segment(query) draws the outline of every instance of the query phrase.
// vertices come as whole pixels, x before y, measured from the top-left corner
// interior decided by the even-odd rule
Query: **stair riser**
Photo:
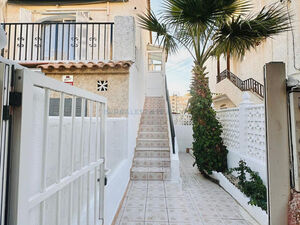
[[[149,141],[138,141],[136,147],[139,148],[165,148],[169,147],[169,142],[167,141],[160,141],[156,142],[152,141],[148,142]]]
[[[143,160],[135,160],[133,164],[134,167],[162,167],[166,168],[170,167],[170,161],[159,161]]]
[[[168,139],[168,133],[166,132],[164,133],[140,133],[138,137],[138,139]]]
[[[140,132],[167,132],[168,130],[167,126],[163,127],[155,126],[141,126],[140,128]]]
[[[135,157],[138,158],[168,158],[170,157],[170,153],[167,151],[162,152],[152,151],[136,151],[135,153]]]
[[[156,173],[144,172],[131,172],[131,180],[158,180],[156,181],[170,180],[171,177],[170,173],[160,172]]]
[[[146,117],[147,116],[164,116],[166,113],[164,109],[155,109],[151,108],[151,109],[148,108],[144,108],[144,112],[143,112],[142,116]]]
[[[162,125],[164,126],[167,125],[167,121],[152,120],[147,120],[149,121],[141,121],[141,125],[159,125],[157,126]]]
[[[158,115],[160,114],[156,115],[146,114],[142,114],[141,120],[142,119],[165,119],[168,117],[165,115]]]

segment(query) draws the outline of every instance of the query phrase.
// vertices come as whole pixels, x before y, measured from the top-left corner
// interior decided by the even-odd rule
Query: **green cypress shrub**
[[[227,156],[228,152],[224,144],[221,136],[222,132],[222,127],[219,121],[217,120],[215,111],[212,107],[212,98],[210,90],[208,86],[208,80],[206,77],[205,68],[199,65],[196,65],[193,70],[193,78],[191,88],[191,98],[189,104],[189,110],[192,116],[193,126],[193,136],[194,140],[193,145],[193,149],[194,155],[196,160],[195,163],[201,172],[211,174],[212,171],[223,172],[227,170]]]

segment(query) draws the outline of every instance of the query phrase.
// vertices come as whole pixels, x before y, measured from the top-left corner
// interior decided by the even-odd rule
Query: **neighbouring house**
[[[188,93],[182,96],[181,96],[174,94],[171,96],[170,97],[171,105],[172,109],[172,113],[180,114],[181,113],[185,113],[187,109],[188,105],[188,102],[191,97],[192,96]]]
[[[128,185],[130,178],[163,179],[179,180],[179,164],[175,136],[171,131],[169,119],[170,119],[168,104],[169,98],[166,90],[165,67],[166,56],[162,48],[152,45],[152,36],[150,32],[143,30],[138,26],[137,14],[146,13],[150,8],[150,0],[98,0],[83,1],[75,0],[62,1],[52,0],[45,1],[25,0],[9,0],[1,5],[2,25],[7,37],[7,45],[1,52],[2,57],[15,62],[33,71],[99,95],[104,96],[107,100],[107,139],[105,160],[107,183],[105,190],[104,216],[106,224],[111,224],[117,212]],[[165,168],[166,173],[150,172],[142,174],[131,168],[137,167],[135,162],[136,150],[146,148],[163,148],[166,162],[165,166],[173,169]],[[50,116],[58,116],[61,96],[55,93],[50,94]],[[149,143],[152,141],[151,126],[160,129],[161,121],[163,127],[160,133],[164,136],[163,143],[154,140],[155,143]],[[147,115],[147,110],[160,106],[158,110],[162,110],[158,124],[152,121],[155,116]],[[82,112],[89,114],[89,107],[76,99],[76,114]],[[64,96],[65,115],[71,114],[71,97]],[[39,215],[34,215],[32,220],[39,220]]]
[[[220,61],[220,74],[218,74],[217,59],[211,59],[207,64],[207,69],[209,73],[209,83],[211,91],[217,94],[213,96],[214,106],[216,109],[238,107],[242,101],[243,92],[248,92],[250,96],[251,101],[256,104],[263,104],[264,92],[263,88],[264,84],[264,65],[269,62],[274,61],[284,62],[286,65],[286,70],[288,75],[294,75],[299,74],[300,68],[300,61],[299,57],[300,51],[300,1],[293,1],[263,0],[265,1],[251,0],[255,10],[260,10],[263,6],[275,3],[281,4],[289,9],[292,17],[293,31],[287,32],[261,43],[258,43],[257,49],[251,51],[246,54],[242,61],[233,57],[231,59],[231,69],[230,73],[226,71],[226,60],[222,57]]]

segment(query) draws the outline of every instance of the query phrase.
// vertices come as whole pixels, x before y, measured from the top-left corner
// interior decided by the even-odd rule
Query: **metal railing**
[[[45,23],[5,23],[1,24],[7,35],[7,47],[1,51],[1,56],[8,59],[21,62],[61,61],[80,61],[110,60],[112,59],[113,49],[113,27],[114,23],[80,23],[74,22],[56,23],[49,22]]]
[[[257,94],[261,97],[264,97],[264,86],[260,83],[252,78],[250,78],[244,81],[231,72],[227,70],[225,70],[217,76],[217,83],[218,83],[227,78],[228,79],[237,87],[242,91],[252,91]]]
[[[167,80],[165,77],[165,82],[166,96],[167,106],[169,121],[171,136],[172,146],[173,154],[176,154],[175,145],[175,137],[176,137],[174,124],[172,114],[172,110],[170,102],[170,98],[168,89],[167,84]]]

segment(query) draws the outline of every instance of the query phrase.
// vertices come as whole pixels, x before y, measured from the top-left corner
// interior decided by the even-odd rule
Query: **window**
[[[148,70],[152,72],[155,72],[162,71],[162,52],[149,52],[148,55]]]
[[[41,58],[45,60],[65,60],[63,59],[71,60],[75,60],[75,49],[76,45],[75,28],[75,20],[68,20],[62,19],[64,20],[46,21],[42,23],[42,38],[41,43],[42,49],[41,54]]]

